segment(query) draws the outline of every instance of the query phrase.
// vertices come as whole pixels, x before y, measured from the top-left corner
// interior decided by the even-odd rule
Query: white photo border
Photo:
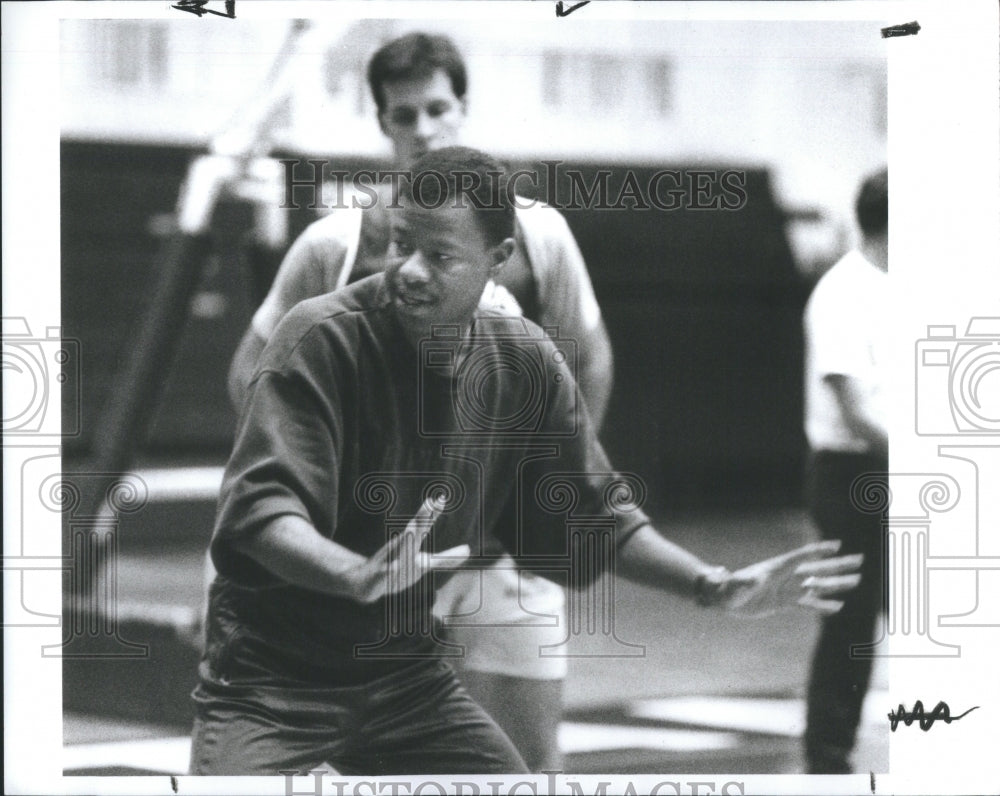
[[[580,8],[565,19],[648,19],[871,20],[873,37],[885,24],[919,22],[919,34],[885,39],[889,67],[888,132],[892,195],[890,221],[895,363],[891,382],[895,405],[910,406],[919,398],[914,359],[929,325],[952,325],[960,336],[972,318],[1000,318],[1000,187],[997,4],[986,0],[959,4],[936,2],[602,2]],[[60,18],[175,18],[177,12],[164,2],[36,2],[3,4],[3,316],[24,316],[33,331],[58,325],[60,316],[59,177]],[[868,773],[843,777],[694,775],[576,776],[558,778],[560,792],[567,792],[567,778],[588,794],[607,782],[606,793],[647,792],[669,781],[692,793],[690,783],[714,781],[717,793],[977,793],[994,791],[1000,775],[992,743],[1000,709],[1000,680],[997,676],[998,626],[932,628],[942,642],[961,645],[960,657],[891,657],[890,664],[891,709],[920,699],[929,707],[943,699],[958,709],[980,706],[969,719],[922,733],[914,727],[891,735],[890,772],[870,780]],[[60,627],[5,627],[5,791],[11,793],[288,794],[288,783],[279,778],[62,777],[62,705],[61,660],[40,657],[39,648],[61,642]],[[916,433],[910,412],[899,412],[891,431],[891,470],[894,475],[953,473],[966,493],[978,496],[979,557],[992,556],[979,576],[997,578],[1000,520],[996,502],[987,499],[988,472],[998,473],[995,437],[940,438]],[[553,16],[554,1],[527,2],[337,2],[337,13],[356,17],[437,16],[483,20],[522,17],[526,24]],[[282,19],[330,14],[333,2],[239,0],[239,15],[247,19]],[[19,452],[5,440],[4,506],[19,503]],[[59,558],[59,527],[44,527],[35,556]],[[20,529],[5,510],[5,551],[17,550]],[[5,615],[21,599],[4,563]],[[978,554],[947,553],[953,569],[968,572]],[[514,781],[534,781],[540,794],[552,783],[544,776],[507,780],[498,792],[507,793]],[[500,777],[456,777],[489,793]],[[337,778],[352,783],[344,793],[392,792],[354,784],[372,779]],[[295,793],[314,793],[307,778],[295,779]],[[58,440],[39,451],[58,456]],[[536,792],[524,784],[518,792]]]

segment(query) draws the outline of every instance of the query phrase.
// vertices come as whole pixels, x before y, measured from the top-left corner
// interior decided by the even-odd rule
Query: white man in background
[[[826,774],[850,773],[850,759],[871,674],[872,659],[853,655],[850,648],[872,642],[877,618],[884,605],[883,516],[860,510],[852,485],[862,474],[885,484],[888,468],[888,440],[883,389],[883,369],[885,365],[884,319],[888,304],[888,177],[885,169],[866,178],[856,198],[855,215],[862,236],[859,248],[846,254],[818,281],[805,310],[806,358],[806,431],[812,454],[808,482],[809,510],[824,539],[842,539],[842,553],[864,553],[861,585],[846,597],[843,610],[825,618],[814,655],[809,687],[805,753],[809,773]]]
[[[532,771],[560,768],[557,735],[567,663],[565,658],[540,656],[541,646],[559,644],[568,635],[562,588],[530,572],[517,573],[507,562],[488,572],[459,572],[441,591],[434,611],[440,616],[471,615],[478,627],[453,627],[453,640],[465,646],[465,656],[458,668],[464,685],[507,733]],[[557,328],[559,338],[576,342],[576,378],[594,426],[600,429],[610,396],[613,366],[611,347],[583,258],[563,217],[552,208],[539,204],[517,211],[513,251],[483,295],[483,304],[526,316],[545,329]],[[300,301],[332,291],[385,269],[389,238],[388,186],[378,186],[382,202],[364,209],[342,207],[311,225],[294,243],[282,263],[269,294],[255,314],[231,365],[229,384],[231,399],[240,408],[260,354],[280,319]],[[385,44],[370,59],[367,77],[377,106],[380,128],[392,143],[396,168],[405,168],[424,153],[455,144],[466,117],[467,76],[463,58],[452,41],[445,36],[411,33]]]

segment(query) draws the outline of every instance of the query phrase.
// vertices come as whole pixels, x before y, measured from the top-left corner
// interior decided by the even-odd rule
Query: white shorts
[[[482,570],[460,570],[438,591],[433,611],[449,630],[451,639],[466,647],[462,667],[474,670],[534,679],[559,679],[566,677],[567,659],[553,649],[544,657],[542,647],[557,645],[567,639],[564,591],[560,586],[530,572],[518,571],[512,558],[505,556],[493,568]]]

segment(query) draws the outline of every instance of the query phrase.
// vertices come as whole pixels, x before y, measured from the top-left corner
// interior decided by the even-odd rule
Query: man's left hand
[[[835,556],[841,544],[835,539],[806,545],[782,555],[753,564],[734,572],[721,588],[720,605],[730,612],[752,616],[764,616],[799,606],[805,607],[823,614],[833,614],[840,610],[844,602],[832,596],[857,588],[860,581],[859,570],[863,561],[862,554]]]

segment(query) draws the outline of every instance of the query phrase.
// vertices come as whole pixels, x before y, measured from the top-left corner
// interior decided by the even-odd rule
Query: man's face
[[[405,167],[426,152],[457,144],[458,133],[465,119],[465,102],[454,94],[450,79],[444,70],[438,69],[428,76],[383,83],[382,91],[385,102],[383,109],[379,114],[379,123],[384,134],[392,141],[397,162]]]
[[[401,208],[390,211],[391,240],[387,257],[386,285],[398,318],[412,344],[416,347],[422,339],[429,338],[434,324],[457,324],[464,327],[470,322],[487,282],[509,255],[514,242],[509,239],[497,246],[490,246],[473,209],[468,203],[456,208],[450,200],[438,209],[424,209],[411,200],[402,199]]]

